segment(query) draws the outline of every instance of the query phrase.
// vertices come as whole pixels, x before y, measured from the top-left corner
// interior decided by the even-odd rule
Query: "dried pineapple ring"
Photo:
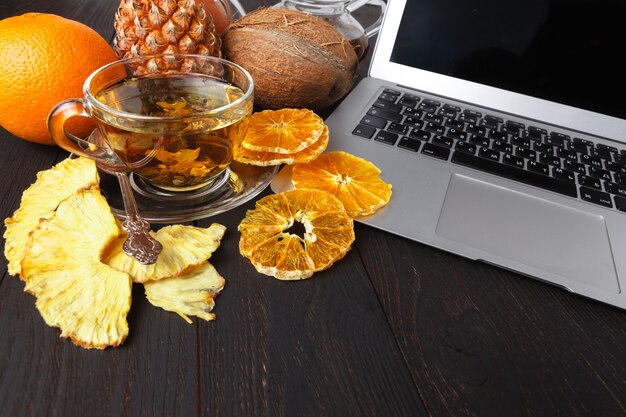
[[[328,128],[324,125],[324,130],[317,141],[302,150],[292,154],[283,154],[270,152],[254,151],[247,149],[242,146],[236,149],[234,156],[235,160],[242,163],[259,166],[269,166],[273,165],[302,163],[309,162],[317,158],[320,154],[324,152],[328,146],[329,136]]]
[[[258,272],[284,280],[293,280],[309,278],[315,272],[326,269],[346,254],[354,240],[353,222],[338,199],[326,192],[317,190],[291,190],[286,192],[265,197],[257,202],[254,210],[249,210],[237,229],[241,232],[239,248],[241,254],[250,260]],[[295,222],[299,222],[304,226],[305,232],[303,237],[288,232]]]
[[[157,280],[177,276],[183,273],[192,267],[198,265],[207,260],[218,247],[226,230],[225,226],[218,224],[213,224],[208,228],[200,228],[191,226],[173,225],[165,227],[156,232],[150,232],[154,238],[163,245],[163,250],[159,256],[156,263],[151,265],[144,265],[123,252],[122,247],[127,235],[122,234],[111,246],[103,258],[104,263],[120,271],[128,273],[134,282],[143,283],[149,280]]]
[[[36,306],[47,324],[61,328],[61,336],[69,338],[76,344],[83,347],[101,349],[122,344],[128,334],[128,324],[126,319],[131,303],[131,280],[127,274],[111,268],[100,262],[100,256],[109,243],[119,235],[119,228],[106,202],[97,187],[79,192],[62,202],[50,219],[43,219],[33,231],[21,265],[21,276],[25,283],[25,290],[34,294],[37,299]]]
[[[375,165],[368,161],[345,152],[338,151],[325,154],[310,162],[294,165],[292,172],[292,181],[295,189],[318,189],[328,192],[338,198],[343,204],[350,217],[354,218],[371,214],[388,203],[392,193],[392,186],[382,180],[379,176],[382,172]]]
[[[20,206],[14,213],[12,217],[5,219],[6,230],[4,234],[5,241],[5,255],[8,261],[8,272],[12,275],[19,275],[21,270],[20,265],[28,241],[29,233],[36,228],[41,218],[50,218],[60,202],[71,196],[80,190],[87,189],[100,182],[95,163],[89,159],[83,158],[72,159],[68,158],[51,168],[38,173],[36,182],[23,192]]]
[[[148,281],[144,283],[145,292],[150,303],[165,310],[177,313],[188,323],[193,323],[188,316],[195,316],[208,321],[215,320],[215,315],[212,311],[214,307],[214,299],[224,288],[225,280],[208,261],[177,277],[166,278],[155,281]]]

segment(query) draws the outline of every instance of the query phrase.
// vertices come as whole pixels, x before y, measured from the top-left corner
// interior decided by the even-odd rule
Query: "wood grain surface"
[[[227,226],[227,234],[211,261],[228,282],[217,300],[215,322],[196,320],[190,325],[175,315],[149,305],[140,286],[133,289],[133,303],[129,317],[130,335],[122,347],[100,351],[83,350],[60,338],[58,329],[47,327],[34,305],[34,297],[24,292],[23,282],[6,274],[6,259],[0,258],[0,416],[91,416],[256,416],[279,417],[330,416],[626,416],[626,341],[624,312],[504,270],[472,261],[356,223],[356,242],[346,257],[330,269],[302,282],[283,282],[258,274],[247,260],[239,255],[237,226],[254,201],[231,211],[196,223],[202,227],[217,222]],[[0,214],[4,220],[18,207],[22,191],[34,182],[36,173],[68,156],[57,148],[22,142],[0,127]],[[4,1],[0,5],[0,19],[30,11],[53,13],[86,23],[111,41],[117,0]],[[242,2],[248,10],[270,3],[250,0]]]

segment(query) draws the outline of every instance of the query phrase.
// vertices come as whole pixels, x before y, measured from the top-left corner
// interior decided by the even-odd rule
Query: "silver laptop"
[[[373,55],[368,77],[362,80],[327,120],[331,136],[328,150],[344,150],[373,162],[382,170],[382,178],[394,186],[390,205],[359,222],[475,260],[493,264],[615,306],[626,308],[626,147],[626,78],[617,62],[626,40],[620,31],[622,11],[615,2],[528,0],[390,0]],[[285,169],[273,180],[272,189],[278,192],[290,187],[289,169]]]

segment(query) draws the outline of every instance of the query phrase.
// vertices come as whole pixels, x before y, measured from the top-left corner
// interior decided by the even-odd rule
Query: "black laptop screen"
[[[626,1],[590,0],[569,1],[565,0],[408,0],[391,57],[393,62],[455,77],[626,119],[626,67],[617,63],[626,57]]]

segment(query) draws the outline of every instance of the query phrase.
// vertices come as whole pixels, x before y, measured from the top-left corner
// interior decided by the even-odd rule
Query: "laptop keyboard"
[[[354,129],[352,134],[391,146],[483,171],[620,211],[626,211],[626,150],[593,141],[588,138],[572,137],[567,134],[488,114],[453,104],[409,94],[393,89],[385,88]]]

